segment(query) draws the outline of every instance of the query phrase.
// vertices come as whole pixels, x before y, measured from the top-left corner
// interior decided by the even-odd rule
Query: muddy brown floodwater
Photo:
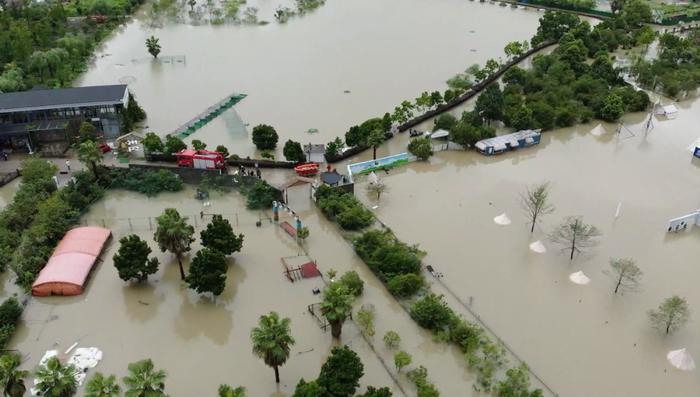
[[[697,322],[700,299],[696,281],[700,275],[696,258],[700,255],[699,230],[667,235],[667,220],[700,208],[700,163],[687,148],[700,134],[700,100],[677,102],[681,114],[674,121],[654,118],[655,128],[646,136],[643,131],[645,114],[634,114],[623,117],[627,131],[616,134],[617,125],[603,124],[608,133],[599,137],[589,134],[598,122],[545,133],[539,146],[494,157],[485,157],[473,152],[443,151],[426,163],[417,162],[382,176],[390,191],[382,196],[376,214],[405,241],[418,244],[429,253],[424,261],[444,274],[443,283],[465,303],[472,299],[472,309],[561,396],[691,396],[700,392],[700,381],[696,372],[680,372],[667,364],[666,352],[685,347],[696,357],[700,357],[700,333]],[[598,246],[569,262],[568,255],[546,239],[549,232],[566,215],[580,215],[603,232]],[[672,335],[666,336],[652,329],[646,312],[674,293],[687,298],[695,319]],[[518,197],[525,187],[543,181],[551,181],[551,199],[557,210],[546,217],[531,236]],[[603,273],[611,257],[631,257],[644,272],[639,291],[613,295],[613,280]],[[569,282],[569,274],[582,269],[593,281],[585,287]],[[544,254],[533,253],[527,245],[541,239],[549,251]],[[504,212],[514,221],[508,226],[497,226],[492,218]],[[434,285],[434,290],[447,294],[452,307],[470,316],[440,285]],[[392,142],[386,150],[396,152],[406,145],[406,137]],[[361,193],[366,204],[378,204]],[[618,218],[614,217],[619,203],[622,207]],[[362,181],[355,192],[364,192]]]
[[[195,26],[166,22],[162,28],[152,29],[147,12],[140,13],[109,40],[99,52],[95,62],[78,84],[114,84],[121,80],[127,82],[148,114],[148,129],[164,136],[231,92],[244,92],[249,96],[235,106],[236,112],[227,112],[188,138],[205,140],[210,145],[225,144],[233,154],[249,155],[255,151],[248,134],[252,126],[263,123],[275,126],[280,134],[279,157],[282,145],[288,138],[303,142],[325,143],[344,134],[350,126],[391,111],[403,100],[415,98],[423,91],[446,90],[445,81],[472,64],[503,56],[503,47],[508,41],[528,39],[535,33],[541,12],[531,9],[517,9],[461,0],[361,0],[357,1],[330,1],[312,13],[282,25],[274,23],[264,26]],[[150,60],[143,43],[152,34],[159,36],[163,56],[186,55],[186,63],[165,64]],[[306,133],[311,127],[320,130],[315,134]]]

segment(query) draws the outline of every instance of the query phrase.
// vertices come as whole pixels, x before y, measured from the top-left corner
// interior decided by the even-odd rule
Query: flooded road
[[[483,64],[487,59],[502,57],[506,42],[530,38],[536,30],[541,13],[533,9],[519,9],[459,0],[361,0],[352,2],[330,1],[312,13],[283,24],[272,23],[265,26],[194,26],[172,22],[153,30],[146,12],[141,13],[105,44],[91,67],[78,85],[127,83],[148,113],[148,130],[165,135],[233,91],[249,95],[236,106],[188,138],[205,140],[211,146],[225,144],[231,153],[243,155],[253,154],[255,149],[248,134],[254,125],[264,123],[274,126],[280,134],[278,157],[287,138],[302,142],[325,143],[344,134],[350,126],[391,111],[403,100],[416,98],[423,91],[446,90],[445,81],[475,63]],[[152,34],[159,36],[163,56],[185,55],[186,63],[161,63],[150,60],[143,43]],[[320,130],[315,134],[306,133],[311,127]]]
[[[616,125],[604,124],[607,134],[597,137],[589,133],[598,122],[544,134],[540,146],[493,157],[459,151],[441,152],[427,163],[415,163],[382,176],[390,191],[382,196],[376,213],[404,242],[417,243],[428,252],[425,262],[444,274],[443,282],[465,303],[472,299],[472,308],[561,396],[621,396],[698,395],[700,382],[695,372],[683,373],[671,367],[664,358],[668,351],[685,347],[696,357],[700,357],[700,331],[697,326],[700,297],[696,284],[700,270],[695,264],[700,251],[698,229],[676,234],[666,234],[667,221],[700,208],[700,163],[687,148],[700,134],[700,100],[679,102],[680,114],[676,120],[655,119],[655,128],[647,135],[643,134],[644,114],[627,115],[624,119],[627,129],[617,136]],[[569,262],[568,256],[546,238],[549,232],[567,215],[579,215],[602,230],[600,244]],[[687,299],[695,319],[668,337],[652,329],[646,312],[674,293]],[[544,181],[551,181],[551,199],[557,210],[546,217],[531,236],[518,196],[527,186]],[[644,273],[639,291],[615,295],[613,280],[603,273],[611,257],[632,257]],[[582,287],[569,282],[568,275],[581,269],[593,282]],[[540,239],[549,251],[544,254],[533,253],[527,245]],[[504,212],[514,221],[508,226],[497,226],[492,218]],[[393,153],[405,146],[405,137],[390,143]],[[376,205],[358,185],[357,191],[367,204]],[[468,315],[458,303],[451,299],[452,307]],[[444,288],[434,284],[435,291],[448,294]],[[614,218],[619,202],[622,207],[618,218]]]

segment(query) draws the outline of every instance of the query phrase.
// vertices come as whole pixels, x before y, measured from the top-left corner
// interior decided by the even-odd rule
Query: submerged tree
[[[178,261],[181,279],[185,281],[185,274],[182,262],[182,256],[191,249],[190,246],[195,239],[192,237],[194,233],[194,227],[187,223],[187,217],[181,217],[177,210],[173,208],[167,208],[161,215],[156,218],[157,227],[154,238],[162,252],[168,251],[174,254]]]
[[[398,348],[400,345],[401,340],[400,335],[396,332],[392,330],[388,331],[387,331],[383,337],[383,340],[387,349],[393,350]]]
[[[407,365],[411,364],[412,360],[412,358],[410,354],[404,351],[399,351],[394,354],[394,361],[397,372],[400,372],[402,368],[407,366]]]
[[[300,143],[289,139],[285,144],[283,148],[283,154],[288,161],[295,162],[306,162],[306,155]]]
[[[224,255],[220,252],[216,250],[208,248],[204,248],[197,252],[190,266],[189,273],[185,279],[191,289],[195,290],[199,293],[211,292],[215,296],[220,295],[225,288],[227,265]]]
[[[117,383],[116,377],[114,375],[104,376],[101,372],[96,372],[94,376],[86,383],[85,390],[85,397],[116,397],[120,396],[121,388]]]
[[[331,326],[331,333],[334,338],[339,338],[341,334],[343,324],[350,315],[352,310],[352,303],[354,299],[352,294],[344,284],[338,282],[330,284],[323,292],[323,300],[321,303],[321,312]]]
[[[369,194],[373,195],[371,196],[376,196],[376,200],[380,200],[381,194],[387,191],[388,190],[388,186],[382,181],[378,180],[377,182],[369,183],[368,183],[366,188]]]
[[[521,203],[522,207],[529,219],[531,224],[531,233],[533,232],[536,224],[542,215],[550,214],[554,211],[555,207],[549,203],[549,182],[545,182],[526,189],[524,193],[521,194]]]
[[[159,262],[157,258],[153,257],[149,259],[148,255],[152,252],[147,243],[134,234],[120,238],[120,247],[117,253],[113,257],[114,266],[117,268],[120,279],[127,281],[134,279],[139,282],[146,280],[149,275],[157,272]]]
[[[161,47],[159,43],[159,39],[153,35],[148,38],[147,38],[145,43],[148,51],[154,58],[157,58],[159,54],[161,51]]]
[[[29,371],[23,370],[20,369],[21,361],[21,356],[13,352],[0,355],[0,385],[3,391],[3,396],[8,397],[21,397],[25,395],[26,391],[24,380],[29,374]]]
[[[352,397],[359,386],[359,379],[364,375],[364,367],[358,355],[352,350],[346,346],[333,348],[330,355],[322,367],[317,381],[319,385],[325,388],[329,397]]]
[[[122,379],[127,388],[125,395],[127,397],[166,397],[165,392],[164,394],[166,374],[164,370],[156,370],[151,359],[145,359],[140,361],[128,364],[128,368],[129,374]]]
[[[239,252],[242,247],[244,236],[243,234],[235,234],[229,221],[221,216],[223,215],[213,215],[212,220],[200,234],[203,247],[204,246],[216,250],[225,255],[230,255],[235,252]]]
[[[52,397],[68,397],[73,395],[77,392],[78,383],[75,376],[79,370],[72,364],[62,364],[57,357],[52,357],[47,361],[46,365],[39,367],[35,373],[35,387],[41,396]]]
[[[584,223],[581,217],[566,217],[562,223],[554,230],[550,236],[551,241],[562,245],[566,251],[570,251],[570,260],[573,260],[575,252],[582,252],[584,249],[595,245],[596,241],[595,239],[601,235],[600,231],[595,226]]]
[[[218,387],[218,397],[246,397],[245,387],[236,387],[235,389],[228,385],[223,384]]]
[[[289,318],[280,319],[279,314],[275,312],[271,312],[267,315],[262,315],[259,320],[258,326],[251,331],[251,338],[253,346],[253,353],[264,361],[266,365],[274,368],[276,384],[280,382],[279,373],[279,367],[285,364],[290,354],[290,347],[295,344],[295,340],[291,335]]]
[[[627,258],[610,258],[610,269],[603,272],[613,277],[615,284],[614,293],[616,294],[620,288],[631,290],[636,289],[643,274],[643,272],[636,265],[633,259]]]
[[[676,330],[686,323],[690,316],[690,312],[688,304],[686,300],[676,295],[664,300],[656,310],[650,310],[649,313],[650,319],[654,328],[660,329],[665,331],[666,335]]]

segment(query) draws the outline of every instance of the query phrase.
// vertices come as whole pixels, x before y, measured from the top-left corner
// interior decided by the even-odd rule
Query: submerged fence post
[[[237,228],[239,226],[239,222],[238,215],[239,214],[235,213],[236,224]]]
[[[152,229],[151,217],[148,217],[149,229],[149,230],[153,230]]]
[[[127,218],[128,220],[129,225],[130,227],[130,231],[133,231],[133,226],[131,220],[131,218]]]

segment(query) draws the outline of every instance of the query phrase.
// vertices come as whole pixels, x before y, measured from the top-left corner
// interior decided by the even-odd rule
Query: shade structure
[[[81,294],[88,276],[94,264],[111,234],[110,230],[98,227],[81,227],[68,231],[56,248],[53,254],[41,272],[32,286],[32,295],[37,296],[62,295],[68,296]]]
[[[580,271],[570,274],[569,279],[574,283],[580,285],[586,285],[590,283],[590,278],[585,275],[582,271]]]
[[[529,245],[529,247],[533,252],[540,253],[544,253],[548,250],[546,248],[540,240],[537,240]]]
[[[695,363],[693,358],[687,350],[686,348],[681,348],[683,349],[673,350],[668,352],[666,357],[670,364],[676,368],[685,371],[690,371],[695,369]]]
[[[601,136],[605,134],[607,132],[601,124],[599,124],[591,130],[590,133],[595,136]]]
[[[511,220],[507,217],[506,213],[503,213],[493,218],[494,222],[499,225],[507,225],[511,224]]]

